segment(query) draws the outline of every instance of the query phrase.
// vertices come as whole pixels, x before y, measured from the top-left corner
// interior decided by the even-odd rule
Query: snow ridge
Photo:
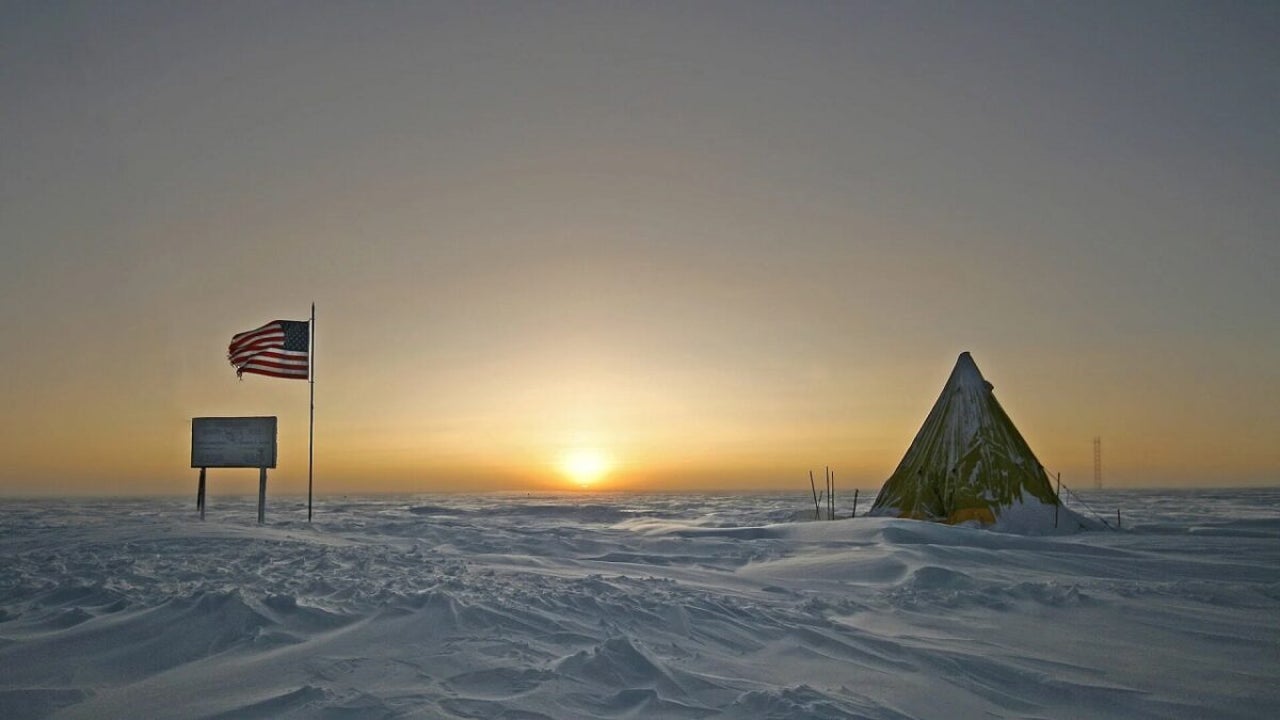
[[[885,518],[779,523],[810,499],[797,496],[622,496],[611,500],[488,498],[367,499],[324,507],[309,527],[304,504],[277,511],[274,525],[256,526],[254,499],[219,501],[219,520],[199,524],[185,502],[153,500],[144,514],[134,502],[0,504],[0,716],[7,718],[174,717],[689,718],[1166,717],[1266,717],[1277,701],[1275,646],[1279,638],[1280,496],[1221,497],[1188,513],[1180,503],[1151,502],[1153,516],[1131,509],[1134,531],[1043,537]]]

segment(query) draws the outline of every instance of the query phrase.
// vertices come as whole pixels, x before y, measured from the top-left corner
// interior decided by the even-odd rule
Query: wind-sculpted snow
[[[278,502],[258,527],[252,499],[212,498],[205,523],[183,501],[0,501],[0,717],[7,718],[684,718],[1271,717],[1280,695],[1280,491],[1091,494],[1090,505],[1124,508],[1126,530],[1040,538],[877,517],[804,523],[806,496],[433,496],[352,499],[320,505],[313,525],[297,502]]]

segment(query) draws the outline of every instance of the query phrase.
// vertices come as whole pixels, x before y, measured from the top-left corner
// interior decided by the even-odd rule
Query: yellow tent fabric
[[[952,523],[975,521],[985,524],[995,523],[1002,510],[1016,503],[1057,504],[1057,499],[1046,472],[994,396],[993,387],[984,378],[968,352],[961,354],[942,392],[894,473],[884,483],[870,514],[924,519]]]

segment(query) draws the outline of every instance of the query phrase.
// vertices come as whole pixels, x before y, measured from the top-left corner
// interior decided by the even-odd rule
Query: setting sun
[[[601,450],[581,448],[570,451],[563,457],[560,463],[560,469],[571,479],[580,486],[588,486],[593,484],[607,472],[611,465],[609,458]]]

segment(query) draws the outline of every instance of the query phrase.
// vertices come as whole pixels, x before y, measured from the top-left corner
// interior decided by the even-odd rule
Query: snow
[[[978,718],[982,717],[1271,718],[1280,693],[1280,490],[1092,493],[1087,502],[1102,511],[1123,507],[1126,530],[1034,536],[881,517],[812,522],[812,499],[804,495],[522,495],[382,497],[321,502],[313,525],[295,500],[272,502],[265,527],[256,525],[255,498],[211,498],[207,521],[199,522],[191,502],[169,499],[0,501],[0,718],[384,718]]]
[[[1061,506],[1043,503],[1028,495],[1002,508],[995,524],[990,527],[993,531],[1029,535],[1070,534],[1088,530],[1097,531],[1107,529],[1109,525],[1097,518],[1088,517],[1067,507],[1065,503]]]

